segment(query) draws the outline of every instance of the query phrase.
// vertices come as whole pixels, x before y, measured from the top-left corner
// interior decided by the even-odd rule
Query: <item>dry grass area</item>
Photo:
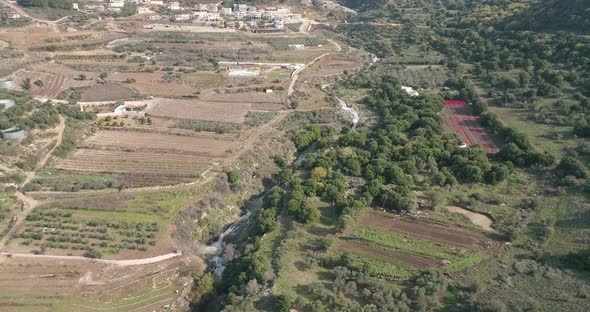
[[[183,79],[185,83],[189,85],[198,90],[202,90],[212,88],[218,88],[226,86],[230,81],[228,78],[223,76],[219,74],[208,72],[197,72],[184,75]]]
[[[17,28],[9,29],[5,28],[0,31],[0,39],[10,43],[11,47],[21,50],[42,50],[51,46],[64,49],[73,49],[78,48],[83,44],[90,45],[104,43],[126,36],[118,33],[99,32],[95,31],[59,32],[50,27],[28,27],[26,28]]]
[[[296,63],[303,63],[307,64],[319,56],[330,51],[330,49],[314,49],[312,50],[305,50],[293,51],[289,50],[285,51],[273,51],[272,56],[267,59],[261,59],[261,61],[281,62]]]
[[[82,88],[81,97],[80,101],[84,102],[103,101],[131,100],[141,96],[135,92],[135,91],[123,85],[115,83],[107,83],[93,86],[85,88]]]
[[[201,97],[202,100],[207,102],[222,103],[240,103],[250,105],[252,110],[278,111],[284,109],[287,102],[286,97],[286,91],[276,91],[272,93],[257,92],[253,91],[239,92],[239,90],[233,90],[221,93],[212,92]]]
[[[164,77],[165,74],[161,72],[156,72],[154,73],[111,73],[108,78],[109,80],[119,82],[124,82],[128,79],[133,79],[136,81],[128,85],[140,93],[147,96],[178,97],[194,95],[195,89],[190,85],[183,83],[182,79],[176,80],[165,80]]]
[[[156,133],[146,133],[130,131],[98,131],[95,135],[81,142],[78,149],[67,158],[59,160],[56,165],[57,168],[71,171],[121,173],[152,175],[156,180],[158,176],[197,177],[212,161],[219,161],[231,150],[238,146],[231,136],[227,136],[206,134],[202,136],[185,136]]]
[[[220,122],[243,123],[246,114],[252,108],[252,104],[248,103],[234,102],[230,101],[224,102],[214,102],[197,100],[175,99],[157,99],[152,102],[146,110],[146,112],[152,115],[182,119],[187,119],[202,120]]]

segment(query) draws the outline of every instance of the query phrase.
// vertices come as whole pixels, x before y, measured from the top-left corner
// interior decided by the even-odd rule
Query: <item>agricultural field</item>
[[[195,96],[195,88],[188,84],[183,83],[183,79],[181,74],[176,74],[168,75],[167,73],[157,72],[152,73],[113,73],[109,75],[108,79],[121,84],[125,84],[145,96],[174,97],[191,96]]]
[[[27,258],[9,258],[1,255],[3,264],[0,268],[0,288],[4,290],[0,296],[0,310],[6,311],[94,311],[101,309],[112,311],[151,311],[168,304],[176,307],[176,292],[187,281],[182,276],[182,272],[189,262],[184,258],[176,258],[162,262],[157,265],[146,265],[121,267],[111,264],[47,259],[43,260]]]
[[[458,135],[462,142],[468,146],[481,146],[488,153],[495,153],[499,150],[497,140],[484,129],[477,121],[478,116],[473,116],[464,101],[459,101],[445,100],[445,114],[444,119],[447,130]]]
[[[389,215],[385,213],[370,211],[359,218],[357,225],[341,235],[335,245],[335,252],[347,252],[353,255],[355,265],[368,267],[368,273],[388,276],[394,278],[403,278],[417,274],[417,270],[425,270],[439,267],[444,271],[461,271],[468,267],[477,263],[484,254],[492,254],[498,243],[482,234],[435,224],[426,219],[415,219]]]
[[[26,80],[30,81],[30,86],[29,90],[32,95],[41,97],[54,98],[61,92],[70,88],[77,88],[96,85],[96,81],[89,79],[81,79],[78,77],[59,75],[57,75],[50,73],[38,71],[24,70],[19,70],[11,75],[16,82],[22,89],[23,83]]]
[[[217,122],[242,123],[248,111],[252,109],[252,104],[248,103],[232,102],[231,101],[221,102],[181,99],[158,99],[151,103],[146,110],[148,114],[155,116],[179,119],[184,119],[201,120]]]
[[[132,100],[143,97],[141,95],[131,88],[123,84],[117,83],[106,83],[85,87],[77,88],[81,94],[80,101],[83,102],[108,101]]]
[[[127,131],[103,130],[81,142],[75,152],[56,163],[55,167],[62,170],[78,172],[113,173],[134,176],[152,176],[154,180],[160,177],[195,178],[199,176],[211,163],[220,161],[239,145],[233,138],[221,135],[212,136],[206,135],[181,136],[158,133]]]
[[[43,203],[34,209],[26,218],[21,228],[7,244],[6,249],[12,252],[19,253],[37,252],[61,255],[75,255],[93,258],[124,259],[157,256],[175,251],[175,244],[169,236],[169,223],[183,206],[189,202],[193,193],[186,191],[176,193],[162,192],[131,194],[106,191],[76,197],[74,192],[54,197],[52,202],[44,203],[46,199],[39,199]],[[40,197],[45,194],[40,192]]]

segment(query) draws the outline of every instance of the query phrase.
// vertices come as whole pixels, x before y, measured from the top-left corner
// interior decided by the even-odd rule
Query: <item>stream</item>
[[[235,221],[228,226],[223,233],[220,234],[217,240],[209,245],[205,249],[205,253],[210,255],[210,264],[214,273],[217,277],[221,277],[225,267],[223,256],[223,252],[226,244],[225,240],[227,236],[239,229],[239,228],[244,221],[248,220],[252,213],[253,208],[249,208],[246,213],[242,215]],[[348,106],[344,100],[337,98],[337,100],[342,110],[348,112],[352,118],[352,128],[355,129],[360,119],[358,112],[353,108]],[[262,205],[262,198],[267,194],[262,194],[258,199],[258,205]],[[306,155],[304,152],[295,159],[296,163],[301,157]]]
[[[214,273],[217,277],[221,277],[225,267],[223,256],[223,253],[225,245],[224,241],[227,236],[237,230],[242,222],[246,220],[251,216],[252,212],[251,210],[247,210],[247,212],[241,216],[228,227],[224,232],[220,234],[219,238],[214,242],[206,247],[206,252],[213,255],[210,262]]]
[[[338,104],[340,105],[341,109],[347,112],[351,115],[352,119],[352,128],[355,129],[360,119],[358,112],[352,107],[348,107],[347,103],[343,100],[339,98],[337,98]]]

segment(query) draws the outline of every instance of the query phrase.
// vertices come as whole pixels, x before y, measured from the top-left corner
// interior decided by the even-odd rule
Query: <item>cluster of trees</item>
[[[27,7],[42,7],[46,8],[48,7],[52,8],[61,9],[71,10],[72,8],[72,2],[69,0],[17,0],[17,2],[20,6]]]
[[[36,128],[45,129],[51,128],[57,126],[59,111],[50,103],[42,104],[25,95],[16,93],[9,93],[9,97],[15,99],[15,105],[10,108],[0,112],[0,129],[4,129],[16,126],[26,129],[32,129]]]
[[[346,267],[346,256],[343,256],[344,266],[337,266],[332,269],[333,275],[332,286],[328,287],[321,283],[313,283],[307,286],[305,290],[315,300],[306,305],[298,304],[298,306],[310,311],[414,311],[426,311],[440,309],[441,305],[439,300],[446,292],[448,288],[448,282],[442,273],[434,272],[426,272],[419,276],[413,281],[414,287],[402,288],[392,283],[384,283],[380,280],[360,271],[351,270]],[[359,300],[352,299],[357,297]]]

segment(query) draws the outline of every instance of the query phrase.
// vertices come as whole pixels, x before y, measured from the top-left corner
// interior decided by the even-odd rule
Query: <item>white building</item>
[[[156,12],[147,7],[139,7],[138,10],[138,14],[153,14]]]
[[[258,20],[262,19],[262,12],[260,11],[251,11],[247,13],[247,18],[250,19],[254,19]]]
[[[174,2],[170,2],[169,6],[167,7],[171,10],[174,11],[178,11],[182,8],[180,8],[180,3],[175,1]]]
[[[174,20],[178,22],[189,21],[192,19],[192,15],[190,14],[175,14],[174,19]]]
[[[84,7],[84,11],[87,13],[99,12],[103,12],[105,11],[105,7],[102,5],[85,5]]]
[[[233,13],[232,8],[228,8],[224,7],[221,10],[221,15],[224,16],[229,16],[233,15]]]
[[[72,9],[76,11],[79,11],[79,4],[77,3],[72,3]]]
[[[239,12],[244,12],[244,13],[248,10],[248,6],[245,4],[234,4],[234,6],[233,10]]]
[[[239,11],[235,11],[234,9],[234,15],[235,19],[244,19],[246,16],[246,12]]]
[[[279,29],[284,29],[284,22],[282,18],[278,18],[278,17],[274,19],[274,28]]]
[[[124,1],[120,0],[110,0],[110,5],[109,3],[110,8],[123,8],[125,3]]]
[[[212,13],[218,13],[219,11],[218,4],[214,3],[209,3],[211,4],[207,4],[207,12]]]

